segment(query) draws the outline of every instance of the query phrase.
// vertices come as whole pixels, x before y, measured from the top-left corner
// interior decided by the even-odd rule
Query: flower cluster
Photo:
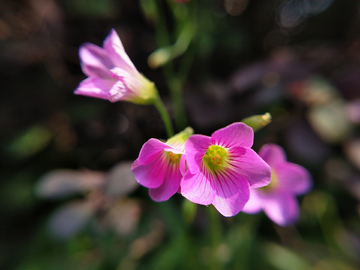
[[[202,135],[181,136],[179,134],[165,143],[152,139],[145,143],[140,152],[139,158],[133,164],[133,172],[138,182],[149,189],[150,196],[157,201],[167,200],[174,194],[178,192],[194,203],[205,205],[213,204],[216,209],[224,216],[233,216],[241,211],[250,197],[250,187],[257,188],[269,185],[271,177],[271,170],[268,164],[251,149],[254,134],[253,129],[243,123],[235,123],[216,131],[210,137]],[[184,131],[188,135],[191,133]]]
[[[299,215],[299,207],[296,196],[306,194],[312,188],[312,181],[309,172],[301,166],[287,161],[284,150],[280,146],[273,144],[266,144],[259,150],[259,155],[251,149],[253,142],[253,129],[243,123],[234,123],[226,127],[215,131],[211,137],[194,134],[189,128],[165,142],[154,139],[150,139],[141,149],[139,157],[133,164],[132,169],[136,179],[141,185],[148,187],[151,198],[156,201],[165,201],[177,192],[194,203],[205,205],[212,204],[222,215],[227,217],[235,215],[241,211],[250,214],[258,213],[262,209],[272,221],[281,226],[286,226],[295,222]]]
[[[207,205],[211,204],[224,216],[234,216],[242,210],[247,213],[256,213],[263,209],[270,219],[281,226],[285,226],[297,221],[299,214],[299,206],[295,196],[304,194],[309,191],[312,185],[311,177],[306,169],[298,165],[286,161],[286,157],[282,148],[273,144],[264,145],[258,154],[251,148],[253,144],[254,132],[270,122],[271,118],[269,114],[261,116],[254,116],[244,119],[244,123],[238,122],[216,131],[210,136],[194,134],[192,129],[188,128],[174,136],[165,142],[155,139],[148,140],[143,146],[138,157],[132,165],[132,171],[138,183],[148,188],[150,197],[155,201],[165,201],[178,192],[190,201],[198,204]],[[112,102],[121,101],[129,101],[136,104],[152,104],[156,106],[161,114],[169,136],[172,132],[171,121],[161,104],[155,85],[138,72],[125,51],[118,34],[112,29],[101,48],[93,44],[87,43],[81,46],[79,52],[83,72],[89,77],[81,82],[74,93],[108,100]]]

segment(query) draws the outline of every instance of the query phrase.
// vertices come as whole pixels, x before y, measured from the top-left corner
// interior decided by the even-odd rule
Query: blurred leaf
[[[298,254],[293,251],[289,249],[273,243],[269,243],[265,244],[265,250],[268,261],[275,267],[280,270],[300,270],[311,269],[309,262],[308,262]]]
[[[145,15],[146,19],[150,21],[150,22],[154,22],[155,20],[155,25],[158,20],[159,15],[158,13],[158,9],[155,0],[147,0],[143,1],[140,1],[140,3],[142,10]]]
[[[261,217],[258,215],[247,215],[243,213],[240,213],[239,218],[246,222],[238,223],[233,223],[229,229],[226,238],[226,242],[230,248],[230,252],[227,255],[231,257],[231,265],[234,265],[233,269],[240,265],[242,270],[253,269],[263,269],[258,267],[251,267],[251,262],[254,257],[254,246],[258,246],[257,235],[258,235],[257,228],[257,224]],[[258,260],[259,263],[264,260]],[[259,258],[256,254],[255,257]]]
[[[8,150],[12,156],[19,158],[26,158],[37,153],[46,147],[50,141],[52,134],[47,128],[43,126],[38,125],[31,128],[10,143]]]
[[[132,242],[130,249],[130,257],[135,259],[139,259],[152,250],[159,246],[163,241],[164,236],[165,232],[165,227],[163,222],[159,220],[153,220],[152,225],[151,231],[145,235],[139,238]]]
[[[94,171],[80,171],[63,169],[61,170],[55,170],[48,173],[43,176],[37,183],[35,187],[36,194],[41,197],[48,198],[61,198],[66,197],[96,188],[100,186],[104,183],[105,173]]]
[[[313,192],[305,196],[302,207],[308,214],[316,216],[322,231],[323,236],[326,242],[328,248],[333,252],[332,255],[341,256],[345,255],[349,258],[356,258],[358,257],[355,251],[352,246],[350,236],[346,230],[344,225],[339,215],[338,210],[337,204],[335,199],[330,193],[324,192]]]
[[[138,202],[136,200],[126,199],[120,199],[122,200],[117,200],[113,206],[109,211],[106,217],[107,221],[115,230],[120,236],[126,236],[133,232],[136,228],[138,224],[141,214],[141,209]]]
[[[105,180],[104,192],[108,195],[112,197],[119,197],[131,192],[139,186],[139,185],[135,179],[131,169],[132,162],[128,161],[119,163],[115,166],[109,171],[108,175]]]
[[[347,116],[345,109],[345,103],[339,100],[333,102],[322,105],[318,105],[313,107],[309,109],[308,116],[310,122],[315,131],[319,134],[324,141],[332,143],[340,142],[346,139],[351,133],[352,129],[352,125]]]
[[[162,245],[162,252],[157,255],[153,260],[152,269],[162,270],[183,269],[187,269],[179,266],[186,264],[186,260],[189,258],[186,255],[189,250],[187,239],[186,235],[181,235],[181,234],[174,238],[173,238],[171,242],[166,245]]]
[[[62,239],[66,239],[72,236],[82,229],[89,220],[93,213],[93,210],[90,203],[86,201],[77,201],[79,202],[74,202],[67,204],[56,211],[51,217],[49,221],[49,228],[52,234],[57,238]]]
[[[292,89],[293,94],[308,105],[309,107],[328,104],[337,101],[342,100],[341,96],[338,94],[338,90],[326,79],[318,76],[312,76],[305,81],[296,82],[296,88]]]
[[[338,269],[345,270],[354,270],[358,269],[356,268],[338,260],[334,259],[325,259],[320,261],[316,264],[316,265],[314,269],[319,270],[340,270]]]
[[[360,140],[358,137],[357,139],[353,139],[346,142],[344,146],[345,153],[347,157],[354,166],[359,170],[360,170]]]
[[[303,160],[304,162],[308,162],[314,166],[321,166],[329,156],[332,150],[328,144],[323,141],[316,135],[311,127],[304,120],[293,122],[291,127],[287,130],[285,138],[288,146],[292,153]]]
[[[8,180],[5,185],[3,185],[1,189],[0,196],[1,207],[9,211],[24,210],[28,211],[29,208],[33,206],[34,200],[34,196],[32,190],[33,188],[31,180],[31,173],[27,171],[22,171],[16,175]]]
[[[318,76],[312,76],[305,81],[303,81],[292,84],[290,92],[309,106],[309,110],[307,116],[312,127],[319,136],[326,142],[333,143],[341,142],[349,136],[352,130],[352,125],[347,111],[346,110],[346,104],[344,100],[340,95],[338,89],[333,86],[328,80]]]
[[[185,222],[188,224],[192,223],[194,219],[197,212],[197,204],[194,203],[186,199],[184,199],[182,205],[182,212]]]
[[[72,13],[91,16],[99,16],[107,18],[111,17],[115,17],[117,15],[116,12],[118,10],[118,6],[117,1],[111,0],[78,0],[74,1],[70,0],[66,0],[65,2],[70,13]]]
[[[348,115],[350,120],[355,124],[359,125],[360,123],[360,99],[356,99],[356,100],[348,102],[346,106],[346,111]]]

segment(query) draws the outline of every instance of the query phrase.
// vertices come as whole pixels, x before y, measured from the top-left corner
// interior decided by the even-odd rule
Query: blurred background
[[[172,62],[176,68],[182,58],[187,57],[188,71],[182,85],[187,123],[198,133],[209,135],[217,129],[254,114],[272,113],[273,122],[255,134],[254,150],[258,150],[262,144],[272,142],[285,147],[289,161],[305,166],[313,175],[314,187],[310,193],[300,198],[301,218],[295,225],[283,228],[273,224],[263,213],[252,216],[241,213],[231,218],[217,217],[217,226],[212,225],[204,206],[195,207],[176,194],[168,202],[156,203],[149,198],[147,189],[137,185],[130,171],[130,165],[137,157],[143,143],[150,138],[166,138],[164,127],[156,108],[121,102],[117,103],[74,95],[73,91],[84,77],[79,64],[78,49],[83,42],[90,42],[100,46],[112,27],[117,30],[129,56],[140,71],[157,85],[164,102],[172,114],[171,98],[162,68],[149,68],[147,57],[159,47],[156,29],[160,24],[152,9],[155,0],[0,0],[0,77],[1,87],[0,110],[0,269],[266,269],[293,270],[308,269],[360,269],[360,263],[360,48],[360,1],[354,0],[192,0],[181,3],[170,0],[156,0],[170,33],[171,43],[176,42],[177,32],[173,18],[174,14],[180,17],[193,13],[196,31],[187,49]]]

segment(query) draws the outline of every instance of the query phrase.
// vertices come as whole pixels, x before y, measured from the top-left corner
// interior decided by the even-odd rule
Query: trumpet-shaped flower
[[[75,94],[93,97],[102,99],[106,99],[112,102],[123,101],[129,101],[138,104],[152,104],[157,94],[154,84],[141,74],[137,70],[126,53],[119,37],[115,30],[113,29],[104,41],[102,48],[90,43],[86,43],[81,46],[79,50],[79,56],[81,60],[81,66],[84,73],[89,77],[82,81],[74,92]]]
[[[193,132],[191,128],[186,128],[185,130],[177,134],[165,142],[155,139],[150,139],[145,143],[140,151],[138,159],[135,160],[132,166],[132,171],[138,183],[148,188],[150,197],[155,201],[165,201],[167,200],[178,191],[181,179],[182,179],[182,174],[180,170],[180,163],[184,168],[185,164],[184,146],[187,139]]]
[[[183,196],[194,203],[206,205],[213,204],[216,209],[224,216],[231,216],[235,215],[242,210],[245,204],[249,199],[250,187],[261,187],[269,184],[271,177],[271,172],[270,168],[250,147],[252,146],[254,133],[250,127],[242,123],[234,123],[226,127],[215,131],[210,137],[202,135],[192,135],[185,144],[187,170],[180,185],[180,191]]]
[[[250,189],[250,199],[243,209],[245,213],[253,214],[263,210],[272,221],[281,226],[287,226],[297,221],[299,214],[299,205],[296,196],[305,194],[312,188],[312,181],[310,173],[305,168],[301,166],[287,161],[284,150],[280,146],[273,144],[266,144],[260,149],[259,154],[270,166],[272,173],[271,182],[267,187]]]

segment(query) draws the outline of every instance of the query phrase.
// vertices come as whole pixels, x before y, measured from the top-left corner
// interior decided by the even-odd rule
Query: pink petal
[[[227,127],[218,130],[213,133],[211,137],[213,144],[217,144],[226,148],[236,147],[240,146],[241,147],[250,147],[253,145],[253,141],[254,133],[252,128],[243,123],[238,122],[227,126]]]
[[[211,144],[211,138],[207,136],[201,135],[191,135],[187,140],[185,144],[185,148],[187,163],[188,168],[192,174],[196,173],[202,165],[202,160],[207,150]]]
[[[203,174],[200,170],[193,174],[188,170],[184,176],[180,184],[180,188],[179,192],[186,198],[191,201],[198,204],[207,205],[211,204],[214,200],[215,192],[213,188],[208,175]]]
[[[184,154],[182,154],[180,161],[180,171],[182,175],[182,176],[186,174],[187,168],[186,159],[186,155]]]
[[[223,175],[219,175],[217,179],[214,180],[215,185],[216,193],[214,200],[212,203],[217,210],[224,216],[228,217],[233,216],[237,214],[242,210],[246,203],[249,199],[250,194],[249,187],[249,183],[242,177],[235,174],[232,176],[229,174],[225,174]]]
[[[80,82],[79,86],[75,89],[74,94],[87,96],[96,98],[107,99],[109,98],[109,91],[111,88],[114,82],[110,80],[101,79],[94,77],[90,77]]]
[[[289,225],[293,223],[298,220],[299,214],[299,207],[297,199],[285,192],[277,191],[271,191],[273,192],[261,195],[264,202],[263,207],[265,213],[272,221],[281,226],[285,226]]]
[[[269,184],[271,180],[271,170],[268,164],[262,159],[259,156],[256,152],[249,148],[239,147],[231,149],[231,165],[234,166],[239,173],[241,175],[248,181],[251,187],[255,188],[264,186]]]
[[[131,100],[131,99],[135,98],[135,96],[140,94],[135,90],[139,89],[143,86],[139,86],[139,83],[138,78],[123,69],[116,67],[112,69],[111,68],[111,72],[116,79],[116,83],[115,83],[110,91],[110,101],[114,102],[122,100],[123,101]]]
[[[269,166],[274,167],[286,161],[286,156],[285,152],[282,147],[279,146],[275,144],[264,144],[259,151],[259,154],[261,158],[265,160],[269,165]]]
[[[153,189],[149,189],[149,194],[152,199],[159,202],[161,201],[165,201],[167,200],[178,191],[182,177],[180,170],[178,165],[170,164],[169,164],[166,175],[164,181],[160,187]]]
[[[124,69],[130,72],[137,72],[137,70],[128,56],[125,51],[121,41],[117,33],[114,29],[112,29],[109,34],[104,41],[103,46],[103,47],[108,54],[110,58],[116,66]]]
[[[312,187],[312,179],[310,173],[303,167],[297,164],[286,162],[277,167],[275,171],[277,178],[278,176],[279,185],[281,185],[281,189],[284,189],[298,195],[306,194]]]
[[[140,151],[138,160],[140,164],[147,164],[154,161],[164,150],[167,146],[166,144],[156,139],[151,138],[142,147]]]
[[[245,205],[242,211],[243,212],[250,214],[255,214],[261,211],[263,202],[261,198],[257,194],[257,190],[253,188],[250,188],[250,196],[249,200]]]
[[[160,153],[152,162],[144,165],[140,163],[138,159],[134,161],[131,169],[133,173],[135,178],[138,182],[140,184],[148,188],[159,188],[164,181],[167,171],[168,162],[163,153]]]
[[[112,102],[123,101],[127,100],[127,96],[129,96],[129,92],[128,88],[126,86],[123,81],[119,80],[117,80],[109,92],[109,100]],[[134,95],[130,95],[132,96]],[[133,93],[130,93],[131,94]]]
[[[80,47],[79,52],[79,56],[81,60],[81,66],[84,73],[88,76],[93,76],[99,78],[112,78],[112,75],[109,69],[113,67],[112,63],[108,56],[107,52],[101,48],[93,44],[89,43],[85,43]]]

